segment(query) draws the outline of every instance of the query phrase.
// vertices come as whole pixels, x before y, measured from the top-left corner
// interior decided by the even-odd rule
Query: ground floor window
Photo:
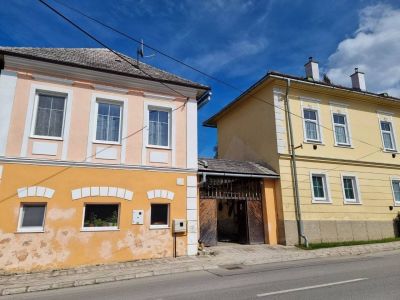
[[[327,183],[327,179],[325,174],[316,173],[312,173],[311,176],[311,184],[312,188],[313,202],[318,203],[329,203],[330,201],[328,195]]]
[[[396,205],[400,205],[400,179],[396,179],[392,180],[392,187],[393,191],[394,201]]]
[[[21,204],[20,210],[20,214],[18,228],[18,232],[44,232],[44,220],[46,207],[46,203],[38,203],[36,204],[30,203],[28,204]]]
[[[343,176],[342,178],[343,190],[344,198],[346,203],[356,204],[360,203],[359,191],[358,189],[357,180],[355,176]]]
[[[169,226],[169,204],[151,204],[151,222],[150,227],[153,228],[168,228]]]
[[[84,221],[83,228],[89,231],[94,230],[92,231],[101,230],[111,230],[118,229],[119,209],[119,204],[86,204],[84,210]]]

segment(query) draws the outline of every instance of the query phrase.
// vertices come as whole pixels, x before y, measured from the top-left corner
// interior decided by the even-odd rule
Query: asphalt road
[[[252,266],[228,266],[208,272],[204,271],[154,277],[75,288],[64,289],[5,297],[0,300],[17,299],[33,299],[48,300],[52,299],[73,300],[83,299],[87,300],[118,299],[152,299],[163,300],[196,299],[218,300],[231,299],[332,299],[400,299],[400,250],[358,257],[310,260],[273,264]]]

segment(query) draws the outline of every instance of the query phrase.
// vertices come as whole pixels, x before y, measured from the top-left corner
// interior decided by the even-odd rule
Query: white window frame
[[[320,113],[319,108],[304,106],[302,106],[303,127],[304,135],[304,142],[307,143],[314,143],[321,144],[322,142],[322,137],[320,125],[321,124],[320,117]],[[306,125],[306,121],[315,123],[316,125],[317,139],[315,140],[313,139],[309,139],[307,136]],[[316,115],[316,119],[318,120],[310,120],[305,118],[305,110],[315,111]]]
[[[312,199],[312,203],[315,204],[331,204],[332,202],[330,195],[329,182],[326,172],[316,171],[311,171],[310,174],[310,182]],[[323,198],[319,197],[315,197],[314,193],[313,182],[312,178],[314,175],[323,177],[323,185],[325,197]]]
[[[122,135],[122,129],[124,125],[124,101],[121,101],[97,97],[96,99],[95,108],[95,117],[94,124],[95,122],[94,128],[93,143],[100,144],[104,144],[121,145]],[[120,107],[120,115],[119,132],[118,141],[113,141],[97,140],[97,133],[98,113],[99,105],[100,103],[107,104],[119,105]]]
[[[35,89],[34,102],[34,107],[33,111],[31,127],[30,136],[31,138],[35,138],[51,140],[57,140],[62,141],[64,138],[66,121],[67,113],[69,98],[69,93],[67,93],[55,90],[39,89]],[[64,97],[64,103],[63,120],[62,125],[61,136],[59,137],[50,136],[42,135],[36,135],[35,132],[37,118],[39,99],[39,95],[41,94],[53,96]]]
[[[153,202],[155,203],[150,203],[150,224],[149,228],[152,229],[169,229],[170,227],[170,221],[171,207],[170,203],[165,203]],[[152,205],[167,205],[168,209],[168,215],[167,224],[159,225],[152,225],[151,222]]]
[[[392,120],[388,120],[380,119],[379,122],[379,129],[381,134],[382,144],[384,151],[389,152],[397,152],[397,145],[395,137],[395,132]],[[391,128],[390,134],[393,146],[393,148],[392,149],[388,148],[385,147],[383,135],[384,132],[388,132],[382,130],[381,125],[382,122],[385,122],[390,124],[390,128]]]
[[[400,177],[396,176],[391,176],[390,179],[390,184],[392,192],[393,202],[395,207],[396,207],[400,206],[400,200],[398,203],[396,200],[394,191],[393,186],[393,181],[399,181],[399,185],[400,183]]]
[[[107,202],[103,203],[97,202],[87,202],[83,204],[82,224],[81,229],[82,232],[89,232],[110,231],[119,231],[120,222],[121,216],[121,203],[119,202]],[[118,205],[118,225],[116,226],[112,226],[92,227],[85,227],[84,224],[85,219],[86,205]]]
[[[24,202],[20,204],[18,221],[17,230],[18,233],[42,233],[44,232],[47,209],[47,202]],[[45,208],[43,218],[43,225],[41,226],[30,226],[22,227],[23,219],[24,211],[23,213],[23,208],[26,204],[26,206],[35,205],[39,205],[43,206],[44,204]]]
[[[351,138],[350,134],[349,127],[348,115],[345,113],[333,111],[332,114],[332,120],[333,132],[335,144],[335,146],[346,147],[351,147]],[[345,131],[347,142],[348,143],[340,143],[337,141],[336,132],[336,126],[341,127],[343,127]],[[339,124],[335,123],[334,119],[334,115],[336,115],[343,116],[345,120],[345,124]]]
[[[146,133],[147,131],[146,140],[146,147],[152,148],[167,149],[172,149],[172,131],[173,113],[173,109],[170,107],[148,104],[146,110],[146,124],[147,128]],[[168,112],[168,146],[154,145],[149,143],[150,127],[150,122],[149,118],[150,110],[156,110],[161,111]]]
[[[341,176],[341,182],[344,204],[359,205],[363,204],[362,203],[361,198],[361,194],[358,177],[354,174],[342,173]],[[344,186],[344,179],[347,178],[351,178],[353,181],[353,187],[355,198],[354,200],[346,198]]]

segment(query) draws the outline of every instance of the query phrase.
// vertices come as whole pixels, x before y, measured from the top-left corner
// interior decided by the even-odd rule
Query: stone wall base
[[[344,241],[377,240],[386,238],[395,237],[395,229],[393,221],[303,221],[305,234],[311,243],[330,242]],[[284,221],[285,235],[285,241],[286,245],[291,245],[298,244],[298,238],[297,221],[289,220]]]

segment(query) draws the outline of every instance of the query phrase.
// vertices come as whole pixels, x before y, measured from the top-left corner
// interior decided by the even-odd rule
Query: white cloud
[[[337,50],[329,57],[328,64],[328,75],[334,83],[349,86],[350,82],[349,74],[353,73],[355,67],[357,67],[366,74],[367,90],[375,92],[387,92],[391,95],[400,97],[400,9],[395,9],[390,6],[381,4],[374,6],[369,6],[360,11],[358,28],[352,37],[346,39],[339,43]]]
[[[214,48],[210,47],[207,52],[191,59],[190,63],[194,64],[212,74],[222,71],[228,71],[227,75],[236,76],[244,75],[244,72],[251,72],[249,68],[238,62],[242,57],[244,61],[249,61],[248,58],[265,50],[267,46],[267,40],[263,37],[256,39],[244,39],[232,42],[228,44],[223,48]]]

